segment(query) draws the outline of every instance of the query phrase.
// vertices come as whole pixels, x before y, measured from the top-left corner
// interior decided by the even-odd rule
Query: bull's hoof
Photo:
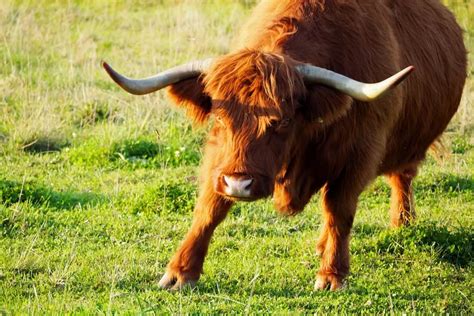
[[[315,290],[328,290],[333,291],[340,290],[346,287],[346,284],[341,277],[334,274],[323,274],[319,273],[316,280],[314,287]]]
[[[160,288],[172,291],[175,291],[183,289],[183,288],[188,287],[193,288],[197,282],[197,280],[187,280],[184,278],[179,276],[178,274],[174,273],[168,271],[168,272],[165,273],[161,279],[158,284]]]

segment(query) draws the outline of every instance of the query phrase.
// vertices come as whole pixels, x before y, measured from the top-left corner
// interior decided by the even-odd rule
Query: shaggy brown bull
[[[316,249],[322,257],[315,288],[338,289],[349,270],[349,236],[359,196],[366,186],[379,175],[387,175],[392,189],[391,222],[394,227],[409,223],[415,216],[411,183],[430,145],[437,140],[458,108],[466,75],[466,54],[461,31],[451,13],[436,0],[405,0],[391,1],[369,0],[263,0],[245,27],[234,52],[219,58],[194,62],[168,70],[150,78],[134,80],[122,76],[104,63],[104,67],[115,81],[126,90],[135,94],[146,94],[170,85],[170,93],[175,102],[185,107],[196,121],[204,122],[212,115],[215,119],[207,143],[202,165],[200,191],[191,228],[181,246],[169,264],[159,286],[175,289],[198,280],[213,231],[224,218],[235,201],[250,201],[273,195],[276,208],[287,214],[294,214],[302,210],[315,192],[322,190],[324,224]],[[386,80],[373,85],[360,82],[377,82],[412,64],[417,70],[401,85],[394,87],[407,76],[413,67],[407,68]]]

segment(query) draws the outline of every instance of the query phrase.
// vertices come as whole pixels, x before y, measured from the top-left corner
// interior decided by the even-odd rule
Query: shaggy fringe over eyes
[[[218,61],[204,78],[206,92],[215,100],[225,101],[227,114],[237,118],[245,105],[259,120],[259,130],[268,126],[273,119],[280,119],[293,116],[295,111],[296,101],[304,96],[306,90],[304,84],[303,79],[295,69],[295,62],[291,59],[279,54],[246,49],[237,53],[225,56]]]

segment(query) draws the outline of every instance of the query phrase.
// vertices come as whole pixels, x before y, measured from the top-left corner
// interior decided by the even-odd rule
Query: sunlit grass
[[[196,176],[206,127],[194,127],[181,111],[171,107],[163,92],[141,97],[127,95],[114,85],[100,68],[102,58],[130,76],[145,76],[183,61],[226,53],[234,35],[256,1],[194,0],[128,1],[7,1],[0,3],[0,312],[42,314],[75,313],[258,313],[310,312],[335,313],[401,313],[406,312],[472,314],[473,279],[474,171],[473,110],[474,90],[472,65],[461,107],[446,134],[447,152],[439,162],[429,157],[414,185],[419,223],[403,230],[388,230],[389,187],[380,178],[361,196],[352,241],[352,272],[347,290],[336,293],[313,293],[312,284],[319,261],[314,254],[314,246],[321,221],[318,195],[301,215],[290,218],[279,216],[268,201],[237,205],[218,230],[205,265],[205,273],[196,289],[177,293],[159,291],[157,281],[189,225],[197,187]],[[474,47],[474,6],[471,1],[447,0],[465,31],[465,41],[471,51]]]

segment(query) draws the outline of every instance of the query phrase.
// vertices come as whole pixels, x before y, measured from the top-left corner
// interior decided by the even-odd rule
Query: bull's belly
[[[445,130],[457,109],[460,103],[449,106],[452,108],[448,111],[451,113],[447,116],[435,118],[430,118],[429,115],[420,116],[415,119],[400,121],[395,127],[393,133],[389,136],[385,154],[378,174],[382,174],[399,171],[405,169],[408,165],[417,164],[425,159],[427,152],[433,143],[437,141]]]

